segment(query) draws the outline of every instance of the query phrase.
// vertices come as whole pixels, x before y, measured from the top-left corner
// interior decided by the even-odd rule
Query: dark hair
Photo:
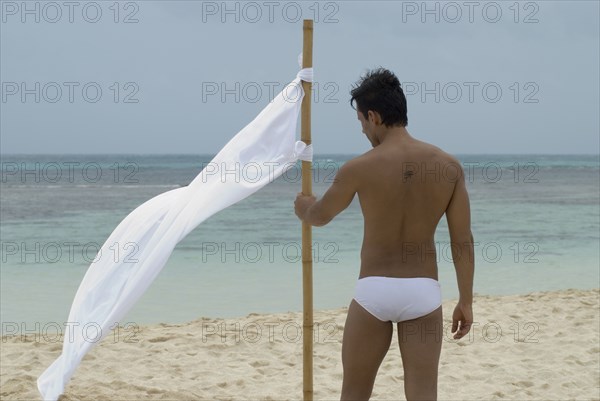
[[[354,109],[353,102],[356,101],[358,111],[362,113],[366,119],[370,110],[379,113],[382,119],[382,123],[387,126],[392,126],[397,125],[406,126],[408,122],[407,113],[407,106],[406,99],[398,79],[391,71],[383,68],[379,68],[367,72],[350,92],[351,96],[350,104]]]

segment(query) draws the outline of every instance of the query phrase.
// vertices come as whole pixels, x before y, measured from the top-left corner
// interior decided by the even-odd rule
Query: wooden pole
[[[302,221],[302,260],[303,294],[303,401],[313,401],[313,289],[312,266],[312,226]],[[301,140],[309,146],[311,143],[311,108],[312,82],[301,81],[305,94],[301,106]],[[302,68],[309,68],[313,66],[312,60],[313,40],[313,20],[303,20],[303,47]],[[311,162],[302,161],[302,194],[307,195],[312,195],[312,185]]]

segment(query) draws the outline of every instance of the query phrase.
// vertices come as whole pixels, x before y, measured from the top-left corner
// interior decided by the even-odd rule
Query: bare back
[[[461,173],[461,167],[453,157],[434,146],[412,138],[405,138],[378,146],[355,160],[358,173],[358,195],[364,218],[364,234],[361,255],[361,264],[360,277],[375,275],[393,277],[423,277],[438,278],[434,236],[437,225],[447,208],[452,197],[456,182]]]

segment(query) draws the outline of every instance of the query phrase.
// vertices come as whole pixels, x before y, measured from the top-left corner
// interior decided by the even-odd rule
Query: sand
[[[237,319],[199,319],[188,323],[122,327],[114,331],[86,356],[60,400],[297,400],[302,398],[302,346],[300,313],[253,314]],[[599,289],[541,292],[515,296],[476,296],[474,303],[475,323],[469,338],[453,340],[448,330],[445,334],[440,363],[438,395],[441,400],[600,400],[600,346]],[[36,385],[37,376],[59,355],[62,343],[47,328],[48,333],[2,337],[0,384],[0,399],[5,400],[40,400]],[[341,344],[347,309],[315,311],[314,378],[315,400],[338,400],[342,381]],[[404,400],[402,364],[395,333],[390,349],[380,368],[371,400]],[[445,301],[443,305],[446,327],[456,302]]]

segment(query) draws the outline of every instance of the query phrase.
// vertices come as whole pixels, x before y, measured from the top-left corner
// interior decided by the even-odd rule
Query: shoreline
[[[302,312],[270,314],[251,313],[241,318],[200,318],[186,323],[172,324],[164,323],[131,327],[120,326],[105,338],[85,356],[61,400],[133,399],[220,400],[261,399],[267,400],[298,399],[302,398]],[[574,289],[501,296],[475,295],[473,307],[475,321],[469,336],[457,341],[450,338],[450,319],[456,300],[443,300],[444,325],[440,333],[443,340],[438,387],[438,400],[473,399],[528,399],[532,400],[571,399],[598,400],[600,392],[600,289],[589,290]],[[31,333],[27,336],[2,336],[0,385],[2,400],[40,399],[35,382],[44,369],[59,355],[63,342]],[[338,399],[342,381],[341,344],[347,308],[314,311],[314,400]],[[402,363],[398,349],[397,329],[395,327],[392,343],[379,371],[372,396],[373,400],[404,399]]]

